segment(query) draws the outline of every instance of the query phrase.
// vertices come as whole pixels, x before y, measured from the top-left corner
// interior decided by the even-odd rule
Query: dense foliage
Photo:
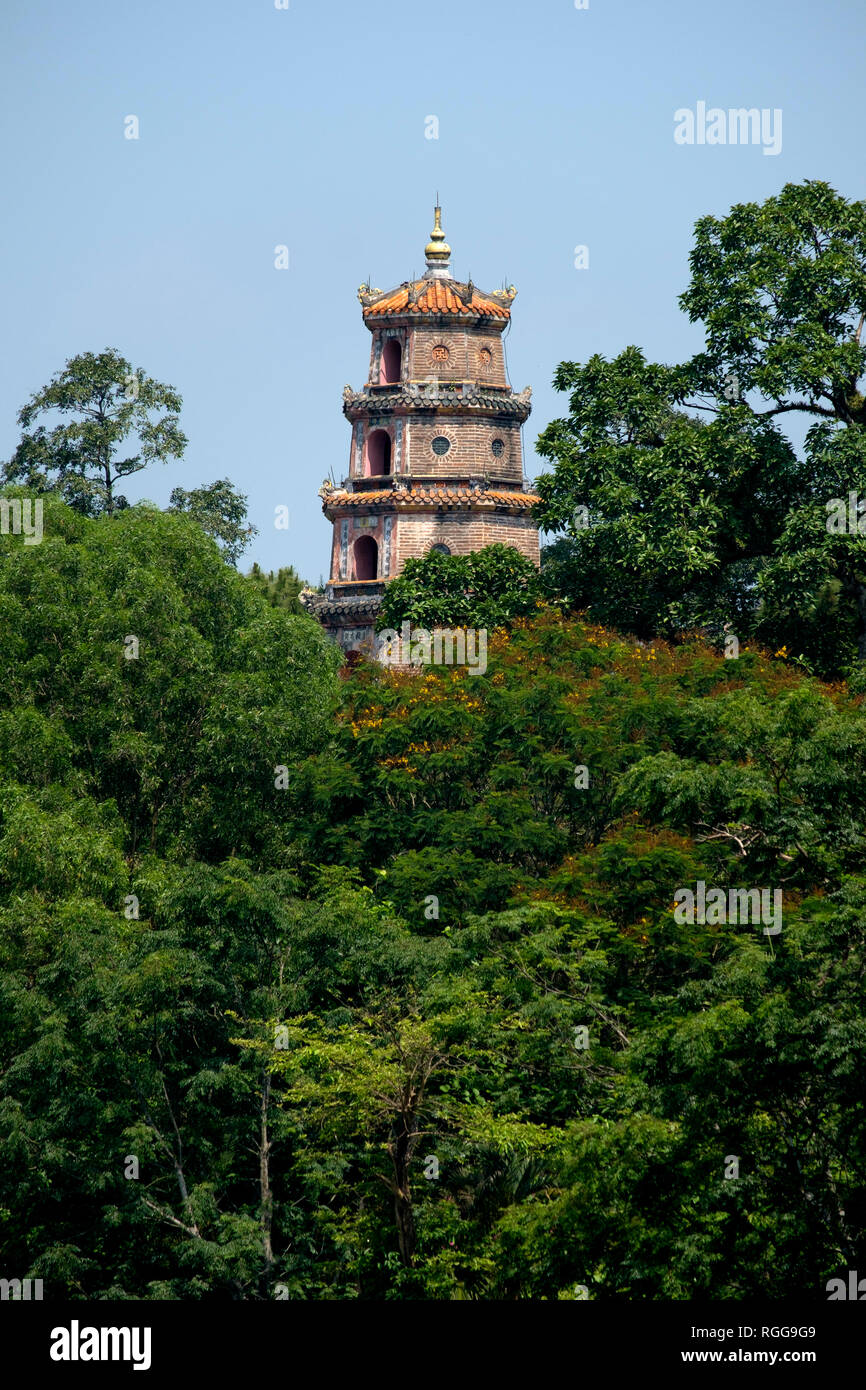
[[[300,614],[305,611],[299,600],[298,595],[304,587],[304,582],[291,565],[279,568],[276,572],[272,570],[266,573],[255,562],[246,576],[272,606],[279,607],[293,613]]]
[[[534,564],[512,547],[498,543],[464,555],[445,554],[432,550],[421,556],[408,559],[399,575],[390,582],[384,594],[380,618],[380,627],[398,629],[406,620],[414,627],[428,630],[438,625],[448,627],[494,628],[533,611],[541,592],[538,573]]]
[[[41,546],[0,538],[0,725],[0,1240],[8,1273],[44,1278],[47,1298],[564,1298],[824,1295],[824,1282],[862,1256],[866,1130],[857,1094],[863,1067],[866,743],[860,697],[750,649],[728,662],[701,645],[640,645],[548,609],[492,636],[486,676],[445,668],[406,675],[363,666],[338,684],[333,653],[312,621],[272,606],[188,517],[137,507],[91,521],[52,501]],[[672,895],[698,881],[783,888],[784,930],[773,938],[754,925],[678,924]]]

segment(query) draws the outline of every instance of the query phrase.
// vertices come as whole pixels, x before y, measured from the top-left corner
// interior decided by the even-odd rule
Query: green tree
[[[0,603],[2,610],[0,704],[33,711],[71,745],[70,768],[95,796],[116,801],[128,830],[130,849],[175,847],[181,840],[198,858],[220,857],[269,840],[273,855],[284,855],[290,801],[289,770],[327,735],[336,695],[335,667],[340,658],[316,622],[272,608],[223,559],[216,545],[190,517],[140,504],[109,518],[86,519],[51,497],[46,500],[43,542],[30,547],[15,535],[0,536]]]
[[[240,556],[258,532],[258,528],[251,524],[244,525],[247,515],[247,497],[236,489],[227,478],[190,491],[179,488],[172,489],[168,510],[185,513],[198,523],[205,532],[216,540],[228,561],[236,565]]]
[[[18,421],[25,431],[11,459],[4,465],[3,480],[43,492],[55,488],[74,509],[92,517],[104,510],[109,514],[127,505],[126,499],[115,493],[115,483],[155,461],[162,462],[182,457],[187,441],[178,424],[182,398],[172,387],[159,383],[110,348],[98,354],[84,353],[69,359],[48,385],[37,391],[19,413]],[[55,412],[73,418],[52,427],[33,423]],[[134,452],[123,458],[116,455],[127,439]]]
[[[831,674],[866,656],[866,589],[857,538],[817,533],[820,506],[862,485],[864,409],[861,381],[866,363],[866,202],[848,202],[824,183],[806,180],[759,204],[736,205],[725,218],[705,217],[696,224],[690,283],[679,304],[706,328],[706,348],[685,364],[670,367],[647,363],[637,347],[626,348],[616,359],[560,364],[553,382],[569,394],[570,416],[551,423],[539,438],[539,452],[554,463],[553,473],[539,477],[536,519],[558,538],[543,552],[544,576],[550,587],[596,618],[646,637],[700,627],[718,639],[726,625],[741,637],[757,633]],[[801,457],[778,431],[778,421],[792,412],[816,417]]]
[[[402,571],[386,588],[381,611],[382,627],[398,628],[405,620],[417,627],[428,629],[438,626],[460,626],[492,629],[534,609],[540,596],[538,574],[533,563],[510,546],[495,544],[465,555],[447,555],[434,551],[408,560]]]
[[[566,595],[595,619],[644,636],[703,626],[718,634],[726,622],[734,622],[741,634],[753,627],[756,572],[802,483],[803,470],[786,439],[767,421],[754,420],[744,409],[723,402],[717,418],[708,424],[680,408],[685,388],[683,370],[647,363],[638,348],[629,347],[610,363],[596,355],[585,364],[561,363],[553,385],[569,394],[570,415],[552,422],[539,436],[538,453],[554,461],[554,471],[537,478],[536,519],[544,529],[562,537],[543,551],[543,576],[551,591]]]
[[[706,332],[706,348],[688,367],[693,387],[714,399],[747,399],[752,391],[764,399],[753,406],[757,414],[775,416],[792,411],[831,418],[845,424],[866,424],[866,405],[859,384],[866,367],[863,327],[866,314],[866,201],[850,202],[821,181],[807,180],[802,185],[786,184],[780,194],[761,203],[737,204],[725,218],[705,217],[696,223],[694,247],[690,255],[691,283],[679,300],[693,322],[702,321]]]
[[[866,488],[866,425],[838,425],[823,420],[809,428],[806,453],[812,473],[815,498],[792,509],[759,578],[760,605],[758,634],[773,647],[784,647],[793,658],[800,657],[819,674],[830,677],[866,661],[866,525],[862,512]]]
[[[817,418],[805,440],[806,473],[780,528],[773,526],[759,583],[758,632],[767,640],[804,656],[818,671],[830,675],[866,658],[866,571],[857,515],[851,527],[828,524],[827,512],[866,485],[866,408],[861,382],[866,366],[866,201],[849,202],[823,182],[810,180],[801,185],[790,184],[762,204],[737,204],[725,218],[704,217],[696,224],[690,285],[679,301],[693,321],[704,321],[707,347],[689,365],[684,375],[707,409],[723,394],[736,399],[757,418],[770,419],[791,412]]]
[[[247,575],[248,579],[272,606],[282,608],[290,612],[299,614],[305,611],[298,600],[298,596],[305,583],[298,575],[293,566],[282,567],[276,572],[270,571],[266,574],[255,562]]]

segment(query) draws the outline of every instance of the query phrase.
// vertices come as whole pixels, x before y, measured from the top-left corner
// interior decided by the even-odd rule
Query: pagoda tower
[[[537,498],[524,485],[520,427],[530,414],[531,387],[515,394],[507,379],[502,335],[510,321],[515,288],[483,293],[473,283],[454,280],[438,205],[422,277],[385,292],[365,285],[358,290],[364,321],[372,336],[368,381],[359,391],[344,387],[343,410],[352,427],[348,475],[339,487],[327,480],[319,490],[325,515],[334,524],[330,576],[323,593],[303,592],[302,601],[345,650],[373,650],[381,598],[388,581],[400,573],[407,559],[433,550],[461,555],[497,542],[510,545],[539,565],[539,536],[529,511]]]

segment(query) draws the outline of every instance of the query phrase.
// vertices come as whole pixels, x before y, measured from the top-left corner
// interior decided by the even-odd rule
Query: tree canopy
[[[420,557],[408,558],[400,574],[388,584],[382,602],[380,622],[383,627],[396,629],[405,621],[419,628],[428,629],[438,626],[453,627],[495,628],[533,610],[541,593],[537,571],[533,563],[514,548],[503,544],[492,544],[480,550],[461,555],[447,554],[432,550]]]
[[[546,584],[594,616],[645,638],[699,629],[717,641],[726,630],[785,649],[829,677],[866,658],[866,566],[855,500],[853,525],[828,524],[865,483],[866,438],[861,385],[866,363],[862,331],[866,312],[866,202],[848,202],[824,183],[807,180],[762,203],[736,205],[725,218],[703,217],[696,226],[689,287],[679,301],[692,320],[704,324],[706,348],[685,363],[666,366],[648,362],[638,346],[627,347],[610,362],[597,354],[584,364],[564,361],[555,371],[554,386],[568,395],[569,413],[542,431],[537,450],[555,466],[537,480],[537,521],[556,538],[543,555]],[[779,424],[792,413],[814,420],[799,454]]]
[[[175,487],[170,495],[169,510],[187,513],[210,535],[218,542],[224,555],[232,564],[236,563],[259,529],[250,523],[244,525],[247,515],[247,498],[235,488],[227,478],[212,484],[188,491]]]
[[[336,685],[336,655],[313,622],[271,606],[188,517],[138,506],[92,522],[53,501],[42,547],[0,539],[0,609],[5,617],[0,756],[0,1234],[8,1262],[58,1297],[125,1299],[363,1299],[670,1298],[823,1295],[824,1282],[852,1263],[863,1228],[866,1132],[854,1092],[862,1066],[865,768],[862,698],[746,647],[735,662],[700,644],[635,643],[547,608],[495,632],[485,677],[455,667],[399,674],[363,664]],[[678,886],[777,884],[784,895],[783,932],[773,939],[751,924],[678,923],[671,904]]]
[[[178,426],[182,399],[175,390],[135,368],[115,349],[109,348],[100,353],[83,353],[69,359],[48,385],[36,391],[17,417],[25,431],[11,459],[3,467],[3,482],[21,484],[42,493],[54,487],[72,507],[90,517],[128,505],[125,498],[115,492],[115,483],[153,463],[182,457],[188,441]],[[70,419],[52,426],[34,422],[56,413]],[[128,439],[135,452],[123,458],[116,455]]]

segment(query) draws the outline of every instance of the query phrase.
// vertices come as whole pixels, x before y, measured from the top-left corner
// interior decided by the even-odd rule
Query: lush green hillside
[[[866,1138],[863,1115],[866,724],[859,696],[754,649],[728,661],[698,643],[641,645],[547,609],[491,637],[485,675],[441,667],[407,675],[365,667],[339,680],[334,653],[310,619],[290,614],[230,568],[190,518],[137,507],[91,521],[48,499],[42,545],[0,537],[0,1242],[9,1271],[44,1278],[47,1297],[565,1298],[824,1295],[824,1282],[862,1256]],[[782,932],[769,935],[761,922],[678,921],[674,894],[710,887],[782,890]]]

